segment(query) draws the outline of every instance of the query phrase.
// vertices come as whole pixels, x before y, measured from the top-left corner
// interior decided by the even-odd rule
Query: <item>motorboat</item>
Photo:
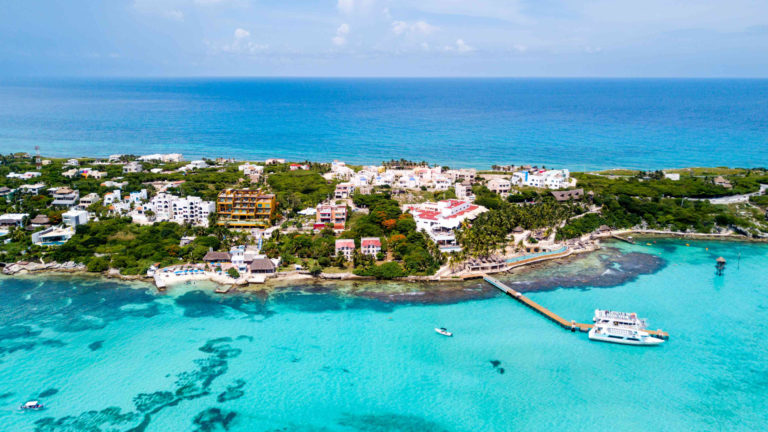
[[[37,401],[29,401],[20,406],[21,411],[22,410],[40,410],[44,409],[44,405]]]
[[[650,335],[648,332],[641,330],[597,324],[589,331],[588,335],[590,340],[600,341],[613,343],[630,345],[653,346],[661,344],[664,340]]]
[[[635,313],[596,309],[593,321],[596,324],[603,324],[615,327],[619,327],[638,330],[644,330],[648,327],[647,320],[638,317],[636,313]]]
[[[435,328],[435,331],[440,334],[444,336],[451,337],[454,335],[445,328]]]

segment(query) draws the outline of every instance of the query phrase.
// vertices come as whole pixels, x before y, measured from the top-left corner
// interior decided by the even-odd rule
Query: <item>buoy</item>
[[[705,250],[708,251],[708,247],[706,247]]]
[[[690,244],[686,243],[686,246],[690,246]]]

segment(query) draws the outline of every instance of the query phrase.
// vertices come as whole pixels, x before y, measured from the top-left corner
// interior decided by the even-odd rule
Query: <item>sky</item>
[[[379,76],[630,77],[768,77],[768,0],[753,0],[313,0],[0,0],[0,76],[13,77],[40,76],[314,76]]]

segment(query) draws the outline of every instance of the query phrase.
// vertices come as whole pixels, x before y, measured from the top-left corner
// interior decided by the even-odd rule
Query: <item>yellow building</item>
[[[217,208],[218,220],[217,224],[227,226],[234,228],[262,228],[270,226],[277,216],[277,202],[274,194],[264,194],[260,190],[238,189],[227,189],[220,192],[217,199]]]

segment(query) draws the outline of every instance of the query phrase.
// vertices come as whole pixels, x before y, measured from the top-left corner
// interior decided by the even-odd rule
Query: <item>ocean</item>
[[[296,79],[65,79],[0,81],[0,152],[33,151],[36,145],[48,156],[104,156],[117,153],[140,154],[181,151],[188,159],[219,156],[258,160],[276,156],[293,160],[330,161],[337,159],[356,164],[377,164],[384,160],[403,158],[458,167],[488,168],[493,164],[534,164],[577,170],[616,168],[654,169],[697,166],[768,167],[768,80],[708,79]]]
[[[768,351],[764,342],[768,327],[768,284],[764,276],[768,258],[768,245],[706,241],[661,240],[649,246],[619,244],[557,268],[557,283],[528,293],[534,300],[568,318],[588,323],[596,307],[636,312],[672,335],[661,347],[647,348],[591,342],[582,334],[565,331],[505,295],[436,305],[425,302],[392,302],[301,286],[289,287],[272,294],[213,295],[202,286],[182,285],[158,295],[144,285],[68,276],[0,277],[0,423],[4,432],[111,431],[438,431],[694,431],[755,431],[768,429]],[[552,273],[546,269],[504,277],[519,286]],[[19,403],[38,398],[49,408],[38,412],[19,412]],[[728,261],[724,276],[715,276],[714,260],[722,254]],[[437,335],[432,328],[444,325],[454,332],[453,339]],[[483,282],[466,282],[470,290]],[[630,274],[628,278],[614,278],[611,274]],[[569,278],[562,268],[573,270]]]

